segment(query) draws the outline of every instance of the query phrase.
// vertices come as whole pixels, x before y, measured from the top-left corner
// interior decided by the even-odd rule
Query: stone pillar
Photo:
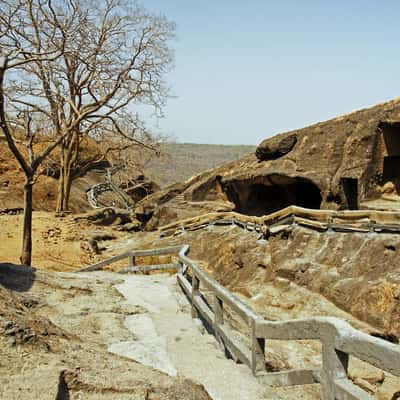
[[[335,349],[333,340],[326,340],[328,341],[323,341],[322,350],[323,367],[321,372],[321,378],[322,396],[323,400],[336,400],[335,391],[335,380],[340,379],[347,378],[347,373],[349,358],[348,354]]]

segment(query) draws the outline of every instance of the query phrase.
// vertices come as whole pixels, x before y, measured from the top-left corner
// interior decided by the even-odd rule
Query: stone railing
[[[112,173],[111,169],[107,169],[107,182],[100,183],[93,186],[89,188],[86,192],[87,198],[89,205],[93,208],[100,208],[98,196],[103,193],[108,191],[113,192],[118,196],[124,205],[125,208],[129,209],[133,207],[132,201],[128,194],[126,193],[116,185],[113,182],[112,177]],[[114,171],[118,171],[121,167],[117,167]]]
[[[195,230],[214,225],[236,225],[248,230],[260,232],[267,229],[273,233],[280,230],[282,226],[292,225],[296,224],[301,226],[320,231],[330,231],[368,233],[372,232],[381,233],[400,233],[400,212],[364,210],[358,210],[354,211],[350,210],[341,211],[319,210],[308,209],[296,206],[290,206],[281,210],[262,217],[248,216],[233,212],[221,212],[209,213],[194,217],[185,219],[160,227],[159,230],[161,236],[165,236],[176,235],[185,231]]]
[[[190,301],[192,309],[192,316],[201,318],[208,329],[212,331],[224,350],[235,360],[249,366],[256,377],[267,384],[277,386],[303,385],[320,382],[324,400],[340,400],[357,399],[366,400],[374,398],[350,380],[347,373],[349,355],[359,359],[396,376],[400,376],[400,346],[369,335],[355,329],[343,320],[327,317],[280,321],[270,321],[266,320],[240,299],[220,284],[200,267],[198,263],[187,256],[189,245],[183,245],[150,250],[135,250],[127,252],[78,271],[79,272],[100,270],[113,263],[128,258],[129,266],[119,272],[146,272],[154,270],[176,270],[178,283]],[[274,340],[319,340],[322,344],[322,367],[318,370],[296,369],[270,373],[266,371],[265,352],[265,339]],[[224,307],[228,307],[230,312],[240,317],[249,328],[250,336],[243,340],[224,318]],[[135,265],[135,257],[157,256],[170,255],[177,257],[176,263],[139,267]]]
[[[108,183],[100,183],[89,188],[86,193],[87,197],[89,203],[92,208],[100,208],[98,201],[98,196],[103,193],[112,190],[110,184]]]

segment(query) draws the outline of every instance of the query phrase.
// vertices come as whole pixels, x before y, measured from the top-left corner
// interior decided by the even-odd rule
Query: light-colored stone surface
[[[30,400],[78,399],[91,400],[127,400],[160,399],[211,400],[203,387],[181,377],[173,377],[125,357],[108,352],[109,345],[115,342],[133,341],[135,336],[127,329],[135,316],[147,316],[145,308],[128,304],[114,286],[122,282],[119,275],[110,273],[99,275],[95,273],[79,274],[55,273],[28,270],[19,266],[8,266],[1,264],[0,269],[0,399],[15,400],[19,399]],[[141,319],[137,325],[142,327],[137,336],[146,335],[146,326]],[[125,327],[124,320],[130,321]]]
[[[169,358],[166,347],[166,341],[164,337],[157,335],[152,319],[146,315],[136,315],[127,317],[124,324],[135,336],[134,341],[123,341],[114,343],[109,346],[108,350],[113,353],[131,358],[143,364],[159,370],[172,376],[176,376],[177,372]]]
[[[172,375],[181,375],[203,384],[213,399],[220,400],[248,399],[255,400],[269,398],[269,390],[258,383],[247,366],[236,364],[231,360],[226,359],[214,337],[205,331],[200,321],[191,319],[188,302],[177,286],[175,276],[161,275],[139,276],[126,276],[124,283],[115,287],[126,297],[128,303],[132,305],[138,305],[148,311],[145,315],[129,316],[125,322],[125,326],[133,333],[136,340],[131,341],[119,342],[110,346],[109,350],[155,368]]]
[[[213,399],[218,400],[225,400],[297,399],[302,398],[310,400],[316,400],[320,398],[320,392],[319,385],[296,386],[284,388],[273,388],[263,385],[256,380],[247,366],[241,364],[237,364],[226,358],[215,338],[206,331],[200,320],[191,318],[189,302],[176,284],[176,276],[163,275],[131,275],[125,277],[125,282],[116,286],[126,299],[127,305],[138,307],[144,310],[144,314],[127,317],[124,324],[132,334],[132,340],[118,342],[111,345],[109,350],[164,372],[186,378],[202,384]],[[111,273],[98,272],[94,274],[105,277]]]

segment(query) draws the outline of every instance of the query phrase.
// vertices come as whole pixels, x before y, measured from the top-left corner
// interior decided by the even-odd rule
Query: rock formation
[[[230,201],[235,211],[250,215],[264,215],[293,204],[309,208],[340,209],[358,209],[363,202],[379,197],[385,184],[392,181],[393,191],[397,193],[400,186],[400,170],[396,166],[400,159],[400,100],[394,100],[371,108],[362,110],[305,128],[275,136],[262,142],[255,153],[201,174],[182,184],[175,185],[144,199],[138,206],[138,213],[142,215],[144,209],[148,221],[157,207],[166,206],[178,195],[188,201]]]
[[[281,134],[262,142],[255,153],[199,175],[186,182],[163,190],[145,198],[135,210],[142,216],[146,215],[148,230],[189,217],[220,209],[256,216],[266,215],[290,205],[296,205],[313,209],[344,210],[365,208],[367,204],[388,195],[392,205],[400,204],[397,196],[400,186],[400,100],[395,100],[291,132]],[[398,266],[398,238],[396,234],[320,232],[302,229],[295,229],[268,240],[268,245],[259,247],[250,243],[254,238],[243,239],[246,246],[240,252],[236,241],[229,241],[229,247],[235,255],[232,260],[222,245],[226,237],[218,239],[205,229],[195,234],[193,251],[210,266],[210,271],[229,286],[237,282],[248,290],[243,273],[263,275],[263,282],[285,279],[311,291],[319,293],[342,309],[380,329],[389,337],[400,337],[399,312],[399,298],[400,276]],[[221,276],[221,261],[228,260]],[[215,243],[214,251],[209,242]]]

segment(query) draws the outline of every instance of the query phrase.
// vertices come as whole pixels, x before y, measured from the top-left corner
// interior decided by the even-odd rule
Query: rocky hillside
[[[374,200],[385,194],[390,194],[395,202],[400,200],[400,175],[398,166],[400,162],[400,98],[389,102],[290,132],[282,133],[267,139],[260,144],[255,152],[198,175],[189,181],[181,183],[150,196],[139,204],[136,212],[143,218],[150,218],[154,214],[159,214],[158,206],[173,200],[179,194],[188,201],[199,203],[206,201],[225,201],[226,205],[241,213],[249,215],[265,215],[291,205],[295,205],[316,209],[357,209],[363,207],[364,202]],[[193,209],[192,204],[188,204],[187,210]],[[197,206],[193,216],[199,211]]]
[[[392,203],[399,204],[400,120],[400,100],[396,100],[290,132],[280,134],[261,143],[256,152],[221,166],[147,197],[136,208],[137,216],[147,223],[147,229],[152,230],[163,225],[208,212],[233,210],[246,215],[266,215],[291,205],[314,209],[342,210],[363,208],[366,202],[389,195]],[[245,280],[242,275],[247,269],[250,277],[260,273],[260,283],[282,278],[322,295],[340,308],[382,330],[385,335],[400,337],[399,312],[399,299],[400,275],[398,260],[400,248],[398,234],[368,233],[317,232],[310,230],[294,229],[270,239],[267,245],[248,255],[246,249],[254,247],[246,240],[243,252],[239,252],[237,243],[233,241],[225,251],[222,245],[225,238],[211,238],[208,229],[195,234],[195,248],[201,246],[197,257],[209,260],[213,253],[210,243],[215,243],[216,261],[231,256],[225,270],[213,263],[214,273],[228,286],[235,282],[242,284]]]
[[[185,180],[196,174],[240,157],[254,150],[254,146],[235,146],[169,143],[162,146],[160,159],[154,156],[145,166],[144,174],[151,177],[153,181],[162,186]],[[4,141],[0,139],[0,210],[23,207],[23,185],[24,177],[22,173]],[[74,180],[72,187],[71,204],[71,211],[79,213],[90,209],[87,199],[86,192],[90,187],[106,182],[106,169],[100,165]],[[51,211],[55,210],[58,180],[54,178],[55,173],[48,176],[44,175],[40,176],[34,188],[34,210]],[[143,172],[133,168],[117,172],[124,175],[123,181],[128,177],[132,179]],[[88,150],[91,154],[96,152],[96,142],[91,142],[88,146]],[[117,181],[122,180],[116,177]]]

